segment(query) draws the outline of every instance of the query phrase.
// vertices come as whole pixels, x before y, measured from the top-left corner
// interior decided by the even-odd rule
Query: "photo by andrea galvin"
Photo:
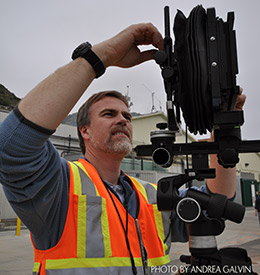
[[[251,273],[252,271],[252,267],[243,265],[239,266],[240,265],[228,266],[230,265],[225,265],[221,267],[216,265],[209,265],[195,266],[179,265],[181,266],[173,265],[166,265],[162,266],[152,266],[151,269],[151,273],[155,273],[159,272],[161,274],[180,274],[184,273],[195,274],[218,274],[222,273],[227,274],[231,274]]]

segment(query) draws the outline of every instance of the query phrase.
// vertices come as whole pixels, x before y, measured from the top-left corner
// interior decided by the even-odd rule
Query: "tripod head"
[[[158,209],[161,211],[167,210],[171,210],[175,209],[178,216],[181,220],[187,223],[192,223],[196,221],[201,219],[202,210],[206,210],[209,218],[214,219],[219,219],[223,218],[234,222],[239,223],[243,220],[244,214],[244,206],[228,200],[226,196],[217,193],[211,194],[203,193],[192,188],[188,190],[187,195],[183,198],[179,196],[178,189],[185,183],[191,180],[200,179],[196,176],[189,176],[185,174],[181,174],[181,175],[163,178],[159,180],[158,185],[157,197]]]

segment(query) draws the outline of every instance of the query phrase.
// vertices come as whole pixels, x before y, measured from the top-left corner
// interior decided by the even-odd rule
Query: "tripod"
[[[222,274],[258,274],[253,272],[251,259],[248,256],[246,250],[236,247],[229,247],[218,250],[217,245],[216,238],[215,234],[224,230],[225,224],[224,220],[220,219],[215,219],[211,220],[207,218],[196,223],[190,225],[190,235],[189,239],[191,256],[186,256],[182,255],[180,258],[181,261],[189,265],[185,272],[180,274],[215,274],[213,273]]]
[[[245,274],[257,274],[252,271],[252,264],[251,260],[248,256],[246,250],[240,248],[234,247],[223,248],[218,251],[216,237],[224,231],[225,225],[225,220],[229,220],[238,223],[242,221],[244,216],[245,210],[244,206],[227,199],[227,197],[218,193],[209,194],[190,188],[185,197],[180,197],[177,190],[185,183],[192,179],[199,178],[198,176],[190,176],[183,174],[177,176],[162,178],[158,183],[157,201],[159,210],[166,210],[175,209],[178,218],[189,225],[189,248],[191,255],[189,256],[181,255],[180,260],[188,265],[187,268],[181,270],[181,274]]]

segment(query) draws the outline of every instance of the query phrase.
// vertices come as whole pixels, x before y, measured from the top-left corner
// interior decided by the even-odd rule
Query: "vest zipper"
[[[138,237],[138,241],[139,241],[141,255],[143,266],[144,275],[148,275],[148,259],[147,261],[148,255],[146,249],[143,242],[140,228],[139,224],[138,219],[135,219],[135,223]]]

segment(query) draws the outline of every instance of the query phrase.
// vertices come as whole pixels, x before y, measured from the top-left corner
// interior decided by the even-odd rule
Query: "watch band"
[[[96,74],[96,78],[97,78],[104,74],[104,73],[106,69],[103,63],[100,59],[91,49],[92,45],[88,42],[85,42],[83,43],[75,49],[72,55],[72,59],[74,60],[79,57],[82,57],[89,62],[89,63],[93,68]]]

